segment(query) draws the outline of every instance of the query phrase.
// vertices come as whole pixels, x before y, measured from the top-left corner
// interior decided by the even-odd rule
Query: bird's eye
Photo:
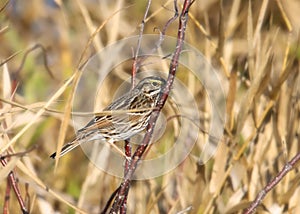
[[[156,87],[159,85],[158,82],[152,82],[152,84],[155,88]]]

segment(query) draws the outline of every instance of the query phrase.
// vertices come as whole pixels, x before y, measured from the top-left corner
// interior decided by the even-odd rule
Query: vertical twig
[[[6,178],[7,182],[5,194],[4,203],[3,210],[3,214],[9,214],[9,207],[10,193],[11,187],[10,182],[8,177]]]
[[[119,186],[111,195],[104,208],[100,213],[103,214],[105,214],[108,210],[111,203],[115,197],[118,192],[120,188]]]
[[[141,65],[142,61],[144,61],[147,57],[144,56],[140,58],[138,58],[139,56],[139,52],[141,45],[142,37],[144,29],[145,21],[150,7],[151,1],[148,1],[148,2],[145,14],[141,24],[142,27],[141,28],[138,41],[137,50],[135,53],[134,59],[132,67],[132,90],[136,84],[136,74],[138,70]],[[178,11],[177,2],[178,1],[174,0],[174,10],[175,12],[173,17],[167,21],[163,28],[164,29],[160,32],[160,36],[159,40],[155,46],[155,47],[147,54],[150,55],[156,51],[161,45],[164,40],[164,38],[166,31],[171,23],[175,21],[178,16]]]
[[[13,171],[11,171],[8,176],[9,182],[9,183],[13,189],[17,198],[23,214],[29,214],[29,212],[28,212],[23,199],[21,195],[17,181],[15,175]],[[5,159],[1,159],[1,164],[5,167],[7,165],[7,161]]]
[[[132,88],[134,88],[136,84],[136,74],[138,70],[140,65],[138,61],[139,52],[141,45],[142,38],[144,31],[145,21],[147,17],[150,8],[151,2],[151,0],[148,0],[147,6],[144,15],[141,25],[140,29],[138,42],[137,44],[137,48],[135,52],[134,59],[132,67],[132,83],[131,81]]]
[[[148,124],[146,133],[142,142],[138,147],[132,157],[130,165],[128,170],[125,176],[123,181],[120,186],[120,189],[115,198],[114,202],[110,211],[110,213],[118,213],[118,212],[124,203],[125,198],[126,199],[125,195],[128,193],[130,186],[131,180],[136,169],[137,165],[148,146],[150,142],[156,122],[157,118],[167,99],[173,83],[177,69],[178,65],[179,58],[182,48],[185,36],[185,32],[188,18],[188,13],[189,9],[193,2],[193,1],[189,0],[185,0],[182,11],[180,17],[178,31],[176,48],[171,61],[170,66],[168,78],[165,88],[163,89],[163,93],[156,107],[158,107],[152,113]]]
[[[125,147],[124,145],[125,149],[125,154],[127,157],[131,157],[132,153],[132,148],[130,142],[127,140],[125,140]],[[130,164],[130,162],[127,158],[125,162],[125,167],[124,176],[125,176],[127,171],[128,171]]]
[[[174,0],[174,12],[175,12],[173,17],[167,21],[167,22],[164,27],[162,31],[162,36],[164,36],[166,32],[166,31],[171,23],[175,21],[179,14],[178,11],[177,0]]]
[[[139,71],[140,63],[138,59],[142,38],[143,32],[144,34],[145,21],[148,15],[151,3],[151,0],[148,0],[145,13],[140,27],[139,37],[138,39],[137,48],[135,52],[134,59],[132,67],[132,74],[131,83],[132,89],[135,87],[136,83],[136,76],[138,69]],[[129,157],[131,157],[131,147],[129,139],[127,140],[125,140],[125,145],[124,147],[126,156]],[[124,202],[121,208],[120,213],[125,214],[127,209],[126,210],[127,205],[127,201],[128,191],[124,196]],[[128,173],[130,162],[130,161],[126,159],[125,164],[124,171],[124,175]]]
[[[125,153],[126,157],[131,157],[132,155],[132,148],[129,140],[125,140]],[[125,195],[124,202],[120,210],[120,212],[121,214],[125,214],[127,210],[127,203],[128,191]],[[125,176],[127,174],[130,168],[130,161],[131,160],[127,159],[125,160],[124,175]]]
[[[224,13],[223,4],[223,0],[219,0],[219,10],[220,8],[219,15],[219,39],[218,41],[217,56],[219,60],[223,55],[224,47],[225,36],[224,23]]]

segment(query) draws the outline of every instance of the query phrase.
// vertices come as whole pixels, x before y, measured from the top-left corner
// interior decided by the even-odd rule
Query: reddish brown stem
[[[127,157],[131,157],[132,153],[132,148],[129,140],[125,140],[125,147],[124,145],[125,150],[125,154]],[[121,205],[120,212],[121,214],[125,214],[127,210],[127,203],[128,191],[125,195],[124,201],[122,207]],[[125,160],[124,176],[126,175],[130,168],[130,160],[128,159]]]
[[[7,179],[7,183],[5,195],[4,202],[3,210],[3,214],[9,214],[9,207],[10,193],[11,187],[10,182],[8,177]]]
[[[132,148],[129,140],[125,140],[125,144],[124,147],[125,151],[125,155],[128,157],[131,157],[132,153]],[[129,169],[130,163],[129,159],[126,159],[125,164],[124,177]]]
[[[296,164],[300,161],[300,153],[297,154],[297,155],[293,157],[291,161],[289,161],[277,175],[277,176],[270,181],[257,195],[255,199],[251,204],[244,212],[244,214],[247,214],[254,213],[256,209],[265,197],[267,193],[277,185],[284,177],[288,172],[295,168]]]
[[[170,64],[168,79],[162,95],[157,105],[157,110],[153,111],[150,118],[146,133],[142,142],[138,147],[132,157],[130,166],[124,178],[124,181],[121,183],[119,192],[115,198],[114,202],[110,211],[110,213],[118,213],[120,209],[126,200],[126,196],[129,190],[132,177],[137,167],[137,165],[147,148],[150,142],[157,119],[159,115],[160,111],[163,107],[167,99],[173,83],[177,69],[178,65],[179,58],[182,48],[185,36],[185,32],[188,18],[188,12],[190,7],[193,2],[189,0],[185,0],[182,11],[180,16],[176,48]]]
[[[17,181],[17,180],[13,171],[11,171],[8,175],[9,184],[13,189],[17,198],[23,214],[29,214],[29,213],[26,208],[24,201],[21,195]],[[4,167],[7,165],[7,161],[3,159],[0,159],[1,163]]]

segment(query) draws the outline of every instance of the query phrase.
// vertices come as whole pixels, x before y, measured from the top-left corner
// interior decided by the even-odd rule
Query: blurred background
[[[201,127],[198,140],[192,152],[180,166],[164,175],[152,179],[133,182],[129,193],[128,204],[128,213],[177,213],[184,210],[188,213],[241,213],[262,189],[299,150],[300,93],[299,86],[299,56],[300,2],[296,0],[283,1],[279,0],[261,0],[246,1],[236,0],[220,1],[214,0],[208,1],[196,0],[191,8],[186,33],[186,41],[202,52],[205,57],[216,69],[220,76],[226,98],[226,119],[224,134],[215,156],[203,165],[199,161],[203,141],[207,136],[210,119],[209,101],[204,88],[194,76],[183,69],[178,71],[177,76],[191,91],[197,102],[201,118]],[[27,1],[15,0],[0,0],[0,8],[1,133],[0,149],[3,154],[21,152],[34,148],[28,154],[7,159],[11,164],[0,172],[0,208],[4,210],[8,171],[13,169],[16,175],[21,193],[31,213],[98,213],[103,209],[111,194],[119,185],[122,180],[97,169],[79,148],[59,160],[58,164],[48,156],[56,150],[63,120],[67,122],[65,142],[71,139],[74,134],[73,124],[65,110],[70,101],[71,85],[63,85],[85,61],[106,46],[121,39],[138,34],[147,4],[147,1],[122,1],[78,0],[74,1],[36,0]],[[299,171],[297,168],[287,175],[267,196],[256,212],[260,213],[300,213],[300,203]],[[174,13],[174,1],[152,1],[147,19],[145,21],[145,34],[159,34]],[[101,104],[104,108],[110,102],[121,81],[130,78],[130,62],[109,76],[101,90]],[[155,148],[155,152],[161,154],[173,144],[165,139],[176,139],[179,124],[172,118],[176,112],[169,101],[164,110],[166,117],[171,120],[166,129],[165,136]],[[11,213],[21,213],[16,197],[11,190],[8,208]],[[167,28],[166,35],[177,37],[178,19]],[[98,31],[91,44],[87,46],[88,41],[98,27]],[[61,90],[63,91],[55,100],[51,98]],[[38,111],[44,108],[41,117],[36,117]],[[179,13],[183,2],[178,0]],[[12,142],[9,148],[2,150],[9,142]],[[31,124],[23,134],[23,128]]]

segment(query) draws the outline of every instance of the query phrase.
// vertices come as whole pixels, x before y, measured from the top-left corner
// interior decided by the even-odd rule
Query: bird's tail
[[[78,146],[80,145],[80,141],[76,141],[78,140],[74,141],[68,143],[63,146],[59,155],[59,157],[61,157]],[[57,158],[57,153],[55,152],[51,155],[49,156],[54,159]]]

